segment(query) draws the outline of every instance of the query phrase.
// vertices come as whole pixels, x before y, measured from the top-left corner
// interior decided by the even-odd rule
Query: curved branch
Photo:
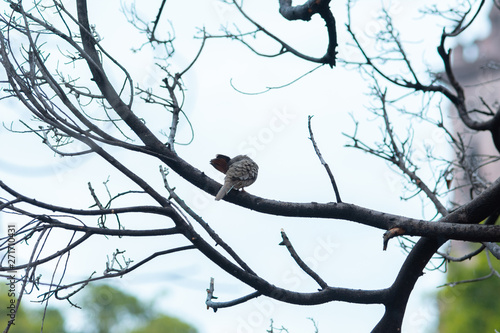
[[[242,297],[235,299],[231,301],[223,302],[214,302],[213,299],[218,299],[214,295],[214,289],[215,291],[214,282],[213,276],[210,280],[210,286],[207,290],[207,296],[206,301],[207,309],[212,308],[216,312],[220,308],[231,307],[245,302],[254,298],[258,297],[262,295],[261,293],[257,291]]]
[[[111,273],[93,278],[91,278],[81,281],[76,282],[62,286],[59,286],[55,289],[49,292],[52,293],[56,293],[61,291],[78,285],[87,284],[90,282],[116,277],[121,277],[126,274],[136,269],[157,257],[160,256],[187,250],[195,249],[195,247],[191,245],[186,245],[188,246],[183,246],[165,250],[156,252],[150,255],[136,264],[132,266],[115,273]]]
[[[320,5],[315,7],[316,12],[320,14],[327,24],[330,41],[326,54],[320,58],[311,57],[296,50],[249,17],[243,10],[241,6],[237,4],[236,0],[233,0],[233,3],[244,17],[261,31],[281,45],[283,50],[278,54],[282,54],[287,51],[302,59],[312,62],[327,64],[331,67],[335,66],[336,60],[336,51],[337,41],[335,24],[335,20],[329,8],[329,0],[311,1],[316,2]],[[280,5],[281,7],[281,0]]]
[[[254,292],[245,296],[235,299],[231,301],[221,302],[215,302],[211,300],[208,300],[208,296],[207,297],[207,301],[205,302],[207,306],[207,308],[211,308],[216,312],[219,308],[223,308],[230,307],[237,305],[258,297],[262,295],[260,292]],[[207,293],[208,295],[208,290],[207,289]],[[213,296],[210,297],[214,298]]]
[[[149,213],[167,216],[170,216],[175,211],[170,207],[146,206],[137,206],[118,208],[87,210],[70,208],[49,204],[39,200],[30,198],[16,191],[0,180],[0,188],[1,188],[16,198],[16,202],[20,201],[25,202],[39,208],[70,214],[86,216],[94,216],[125,213]]]
[[[27,264],[20,265],[13,267],[0,267],[0,271],[5,271],[23,269],[29,266],[38,266],[42,264],[50,261],[63,255],[79,245],[88,239],[92,235],[89,233],[85,233],[82,237],[77,240],[64,248],[63,250],[58,251],[53,254],[46,257]],[[46,230],[51,227],[46,227],[42,230]]]
[[[455,262],[459,262],[463,261],[468,260],[482,252],[486,247],[485,245],[481,245],[479,248],[461,257],[453,257],[447,254],[448,253],[444,253],[437,251],[436,253],[443,257],[444,258],[448,261]],[[494,243],[489,243],[492,244]]]
[[[34,216],[39,220],[50,224],[50,226],[63,229],[84,232],[93,235],[100,235],[117,236],[121,237],[125,236],[134,237],[161,236],[177,234],[181,234],[180,233],[179,229],[175,227],[171,228],[155,229],[138,230],[128,229],[113,229],[93,227],[73,225],[71,224],[61,222],[44,215],[40,216]]]
[[[329,7],[330,0],[309,0],[303,5],[292,6],[292,0],[279,0],[280,7],[279,10],[281,15],[288,20],[298,20],[309,21],[314,14],[319,14],[325,22],[327,29],[329,38],[329,42],[326,54],[324,55],[322,59],[331,66],[335,66],[336,58],[337,36],[335,19]]]

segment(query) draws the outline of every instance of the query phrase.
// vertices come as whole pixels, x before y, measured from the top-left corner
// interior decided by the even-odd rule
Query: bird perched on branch
[[[245,155],[239,155],[231,159],[228,156],[217,154],[215,158],[210,161],[210,164],[215,168],[226,175],[224,180],[224,184],[217,194],[215,198],[217,201],[221,199],[232,189],[242,189],[254,183],[258,174],[258,166],[252,159]]]

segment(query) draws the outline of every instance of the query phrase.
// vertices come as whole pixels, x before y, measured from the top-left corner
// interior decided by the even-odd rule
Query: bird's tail
[[[233,187],[233,185],[229,182],[225,182],[224,184],[219,191],[216,196],[215,199],[217,201],[221,200]]]

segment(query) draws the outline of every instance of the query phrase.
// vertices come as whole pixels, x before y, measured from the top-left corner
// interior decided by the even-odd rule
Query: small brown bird
[[[215,168],[226,175],[224,180],[224,184],[217,194],[215,200],[220,200],[232,189],[242,189],[254,183],[257,178],[258,172],[258,166],[252,159],[245,155],[239,155],[231,159],[227,156],[218,154],[215,159],[210,160],[210,164]]]

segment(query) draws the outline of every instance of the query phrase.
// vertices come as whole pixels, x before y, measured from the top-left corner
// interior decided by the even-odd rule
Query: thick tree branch
[[[395,281],[389,289],[388,292],[387,302],[385,304],[385,312],[382,318],[372,331],[374,333],[401,332],[402,323],[406,308],[407,302],[416,282],[422,275],[426,265],[438,249],[445,241],[428,238],[422,238],[417,243],[406,259]]]
[[[376,333],[395,332],[400,332],[407,302],[415,284],[419,277],[423,274],[423,270],[434,254],[438,251],[439,247],[445,243],[446,239],[439,237],[434,238],[423,238],[419,240],[406,259],[395,281],[388,291],[390,295],[388,298],[391,302],[385,303],[386,309],[384,316],[372,332]],[[475,221],[478,223],[490,216],[484,212],[492,209],[493,212],[497,211],[498,203],[500,199],[500,177],[495,183],[486,190],[478,197],[468,204],[464,205],[455,211],[442,218],[442,221],[446,221],[452,223],[462,223],[466,221]]]
[[[470,205],[471,209],[466,208],[453,212],[453,216],[458,216],[447,222],[430,222],[381,212],[346,203],[302,203],[282,202],[256,197],[247,193],[238,193],[238,200],[234,202],[243,207],[247,207],[259,212],[281,216],[308,217],[349,220],[384,230],[395,228],[401,228],[405,230],[405,235],[420,236],[433,236],[454,239],[474,241],[500,241],[500,226],[481,225],[477,224],[489,216],[487,212],[496,210],[496,202],[500,197],[500,178],[487,190],[487,194],[478,196],[475,200],[466,206]],[[0,187],[19,199],[34,205],[38,207],[70,214],[83,215],[91,215],[114,214],[130,212],[145,212],[169,216],[173,215],[175,210],[165,207],[143,206],[102,210],[83,210],[61,207],[48,204],[24,196],[10,188],[0,181]],[[233,197],[230,192],[229,197]]]

